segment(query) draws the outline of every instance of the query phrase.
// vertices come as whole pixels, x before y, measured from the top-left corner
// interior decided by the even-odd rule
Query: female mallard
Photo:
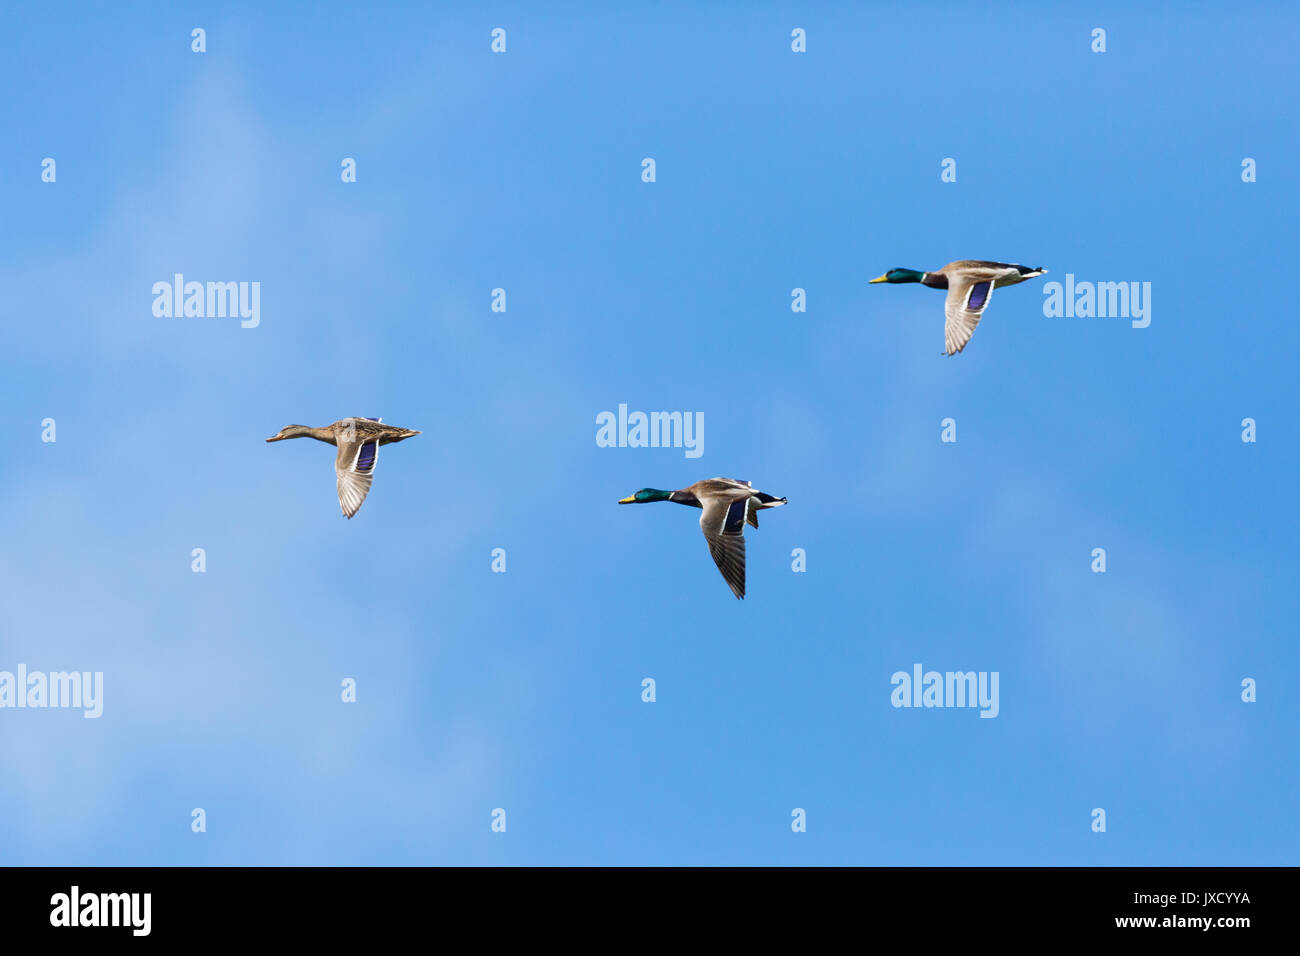
[[[756,511],[785,504],[788,500],[754,490],[748,482],[722,478],[700,480],[684,489],[669,491],[647,488],[621,500],[620,504],[668,501],[703,509],[700,524],[713,558],[724,578],[737,598],[743,599],[745,592],[745,552],[744,525],[748,523],[757,529]]]
[[[973,260],[959,260],[950,263],[937,272],[922,272],[901,268],[893,269],[869,282],[909,283],[918,282],[930,287],[948,290],[945,306],[946,320],[945,330],[946,354],[950,356],[963,350],[973,333],[994,289],[1015,284],[1046,273],[1046,269],[997,262]]]
[[[378,446],[399,441],[420,434],[419,431],[382,424],[382,419],[352,417],[340,420],[328,426],[318,427],[291,424],[266,441],[271,442],[300,437],[308,437],[337,446],[338,450],[336,460],[337,490],[342,513],[349,519],[357,513],[370,489],[377,457]]]

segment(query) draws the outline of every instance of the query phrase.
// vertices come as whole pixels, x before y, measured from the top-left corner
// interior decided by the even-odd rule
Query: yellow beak
[[[630,496],[619,500],[619,504],[633,503],[636,501],[635,496]]]
[[[870,284],[878,283],[887,281],[887,274],[886,274],[868,281]]]

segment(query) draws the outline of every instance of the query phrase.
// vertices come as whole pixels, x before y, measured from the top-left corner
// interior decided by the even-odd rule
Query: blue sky
[[[436,10],[328,4],[271,10],[247,4],[12,9],[0,49],[11,89],[0,126],[3,466],[10,504],[0,516],[0,669],[103,671],[105,712],[0,709],[0,861],[19,864],[1297,864],[1296,385],[1288,292],[1296,216],[1295,8],[1286,5],[1106,4],[956,8],[861,9],[854,5],[463,5]],[[693,512],[668,504],[620,508],[615,501],[641,487],[677,488],[720,474],[791,499],[748,534],[748,597],[737,603],[710,561]],[[892,266],[932,270],[961,257],[1045,265],[1052,274],[997,294],[965,353],[942,359],[942,292],[866,283]],[[379,416],[424,434],[382,451],[372,494],[355,520],[340,517],[327,447],[262,441],[288,423],[324,424],[349,415]],[[914,666],[1000,673],[1000,713],[891,707],[891,674]],[[151,288],[178,272],[193,280],[261,282],[261,323],[153,316]],[[1065,278],[1152,283],[1152,323],[1043,316],[1043,284]],[[596,447],[595,416],[618,408],[703,412],[705,451]],[[1107,29],[1107,53],[1090,52],[1092,28]],[[342,158],[357,159],[357,183],[340,182]],[[191,28],[206,29],[207,53],[190,52]],[[489,51],[492,28],[507,30],[506,54]],[[807,54],[790,52],[793,28],[807,30]],[[1107,573],[1090,572],[1093,548],[1107,549]],[[491,573],[491,549],[506,549],[507,573]],[[1258,182],[1241,182],[1242,158],[1257,160]],[[790,311],[793,288],[807,289],[807,313]],[[939,441],[943,418],[957,421],[957,443]]]

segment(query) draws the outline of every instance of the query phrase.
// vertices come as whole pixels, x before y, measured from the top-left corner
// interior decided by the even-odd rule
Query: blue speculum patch
[[[742,499],[731,504],[729,508],[726,521],[724,527],[724,531],[729,534],[740,533],[743,528],[746,510],[747,499]]]
[[[982,282],[974,285],[971,292],[967,307],[968,310],[978,310],[983,308],[988,296],[991,286],[991,282]]]
[[[377,451],[377,442],[368,442],[363,445],[359,454],[357,464],[357,470],[362,471],[369,471],[374,467]]]

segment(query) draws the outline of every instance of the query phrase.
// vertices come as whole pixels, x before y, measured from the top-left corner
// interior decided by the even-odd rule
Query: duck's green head
[[[925,274],[919,271],[903,268],[896,268],[890,270],[880,277],[870,280],[869,284],[884,282],[893,283],[908,283],[921,282]]]
[[[619,500],[619,504],[636,503],[642,503],[658,501],[669,500],[673,492],[649,488],[644,488],[625,498]]]

